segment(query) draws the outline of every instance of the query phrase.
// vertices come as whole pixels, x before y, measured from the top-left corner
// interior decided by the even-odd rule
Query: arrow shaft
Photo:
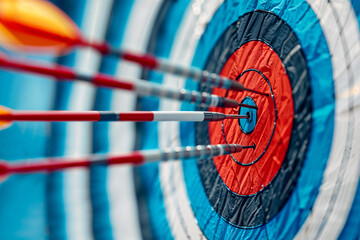
[[[237,101],[204,92],[190,91],[183,89],[179,89],[167,88],[159,84],[148,82],[149,81],[139,80],[127,81],[115,78],[109,75],[99,73],[94,75],[87,75],[74,72],[71,68],[59,65],[51,66],[47,66],[21,61],[17,61],[4,57],[0,58],[0,67],[10,69],[17,70],[50,76],[56,77],[57,80],[66,80],[75,81],[79,80],[86,81],[97,86],[120,89],[131,91],[144,96],[153,96],[193,103],[199,105],[225,107],[237,107],[239,103]]]
[[[254,148],[254,146],[244,146],[237,144],[226,144],[222,145],[201,145],[193,147],[184,147],[170,148],[162,150],[158,150],[138,151],[123,155],[117,156],[94,155],[93,157],[80,159],[49,159],[41,161],[28,163],[8,164],[4,162],[0,164],[0,175],[19,173],[28,173],[46,171],[53,171],[77,167],[88,167],[99,164],[106,165],[131,164],[137,165],[151,162],[164,161],[179,159],[204,158],[225,155],[232,153],[240,152],[242,149]]]
[[[15,111],[5,114],[0,114],[0,120],[7,121],[92,121],[96,122],[97,121],[101,121],[101,113],[96,111],[79,112],[63,111]]]
[[[130,62],[136,63],[146,68],[175,75],[186,78],[189,78],[195,81],[210,85],[215,87],[233,90],[236,91],[244,91],[244,86],[240,83],[221,76],[217,74],[195,68],[179,66],[157,58],[151,55],[145,55],[137,54],[132,52],[112,49],[110,49],[110,53]]]
[[[227,115],[220,113],[213,112],[191,111],[146,111],[124,112],[102,111],[27,111],[13,111],[0,114],[0,121],[89,121],[93,122],[104,121],[131,121],[136,122],[159,121],[191,121],[195,122],[212,121],[220,121],[229,118],[233,119],[246,118],[249,116],[231,115]]]

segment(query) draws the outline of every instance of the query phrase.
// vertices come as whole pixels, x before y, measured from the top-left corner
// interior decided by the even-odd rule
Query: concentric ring
[[[333,84],[330,80],[332,75],[330,55],[319,22],[306,1],[300,0],[279,2],[230,0],[224,2],[217,2],[200,4],[203,12],[210,21],[202,21],[204,16],[198,16],[192,11],[190,5],[184,12],[183,18],[173,15],[165,17],[167,21],[177,19],[176,24],[181,21],[176,37],[165,32],[158,36],[155,46],[161,51],[172,46],[170,60],[182,64],[189,65],[194,51],[194,42],[197,47],[193,60],[192,65],[196,67],[204,68],[210,52],[229,26],[237,21],[239,17],[260,9],[271,12],[276,15],[292,28],[293,32],[289,39],[295,36],[299,39],[296,45],[289,49],[280,52],[279,57],[283,60],[292,60],[296,58],[299,63],[298,54],[304,54],[308,68],[306,72],[297,72],[288,62],[284,66],[293,71],[286,72],[294,78],[302,79],[301,75],[311,76],[311,89],[313,93],[311,100],[313,109],[311,139],[308,150],[302,148],[302,153],[306,155],[305,166],[301,171],[299,182],[295,187],[294,193],[279,212],[262,227],[254,229],[247,229],[253,227],[240,227],[233,224],[216,211],[209,200],[199,174],[198,163],[190,161],[184,161],[181,166],[176,163],[165,164],[159,168],[159,178],[162,194],[160,199],[152,195],[147,196],[153,208],[155,201],[160,201],[159,207],[155,208],[156,212],[165,211],[173,237],[199,236],[198,226],[206,237],[222,239],[226,237],[277,238],[283,236],[293,237],[307,216],[316,196],[316,192],[321,183],[322,173],[332,145],[319,146],[319,142],[323,138],[331,139],[333,130],[334,103],[333,92]],[[167,124],[158,128],[159,133],[158,137],[160,142],[166,143],[171,139],[171,143],[182,145],[195,145],[196,134],[192,123],[181,123],[177,124]],[[166,77],[165,83],[175,87],[184,86],[195,91],[198,85],[191,81],[184,82],[180,79]],[[170,104],[161,102],[158,110],[194,110],[194,107],[186,104],[179,106],[175,104],[169,109]],[[161,215],[161,222],[158,214],[151,217],[157,232],[161,231],[165,216]],[[266,25],[255,26],[249,21],[248,30],[265,31],[274,29]],[[145,147],[154,141],[154,136],[144,139]],[[275,31],[271,34],[276,40],[286,34],[279,34]],[[192,216],[192,212],[195,216],[195,221],[182,221]],[[217,195],[218,201],[222,201],[228,196],[222,195]],[[189,213],[186,209],[190,202],[193,211]],[[152,192],[159,185],[154,185],[148,189]],[[186,192],[183,191],[182,180],[185,180]],[[182,46],[186,46],[180,54],[178,49]],[[207,26],[203,35],[200,30]],[[294,228],[293,220],[299,222]],[[149,132],[153,132],[153,127],[148,127]],[[169,176],[168,171],[177,174]],[[277,233],[276,229],[285,229]],[[202,34],[201,40],[196,39]],[[183,170],[183,175],[177,173]],[[190,27],[194,31],[187,31]],[[261,210],[257,214],[264,214]],[[298,131],[301,136],[304,132]],[[302,195],[301,202],[298,196]],[[274,43],[270,41],[271,48]],[[316,172],[311,171],[315,168]]]
[[[231,224],[242,228],[257,227],[266,223],[280,211],[290,195],[296,183],[305,157],[306,148],[309,141],[311,129],[311,111],[310,82],[307,72],[307,66],[305,56],[301,51],[291,52],[298,44],[298,40],[288,25],[274,14],[263,11],[255,11],[241,16],[237,21],[230,25],[216,44],[209,57],[205,69],[220,73],[220,71],[233,54],[247,44],[255,42],[269,46],[269,50],[261,52],[260,58],[270,59],[267,52],[273,50],[284,65],[288,80],[284,78],[278,79],[278,84],[284,85],[284,91],[280,91],[276,104],[281,104],[286,98],[286,94],[288,90],[294,99],[294,111],[293,128],[287,152],[282,157],[274,158],[276,151],[286,151],[286,145],[277,148],[268,154],[268,159],[262,160],[260,168],[256,166],[261,157],[257,159],[242,160],[247,162],[250,166],[225,168],[229,162],[225,158],[217,158],[198,161],[199,173],[208,198],[215,211]],[[206,144],[211,136],[207,135],[209,131],[206,125],[199,124],[196,129],[197,133],[197,144]],[[272,69],[273,60],[268,59],[269,63],[261,66],[262,70],[254,70],[261,73],[267,71],[270,77],[278,71]],[[248,59],[258,51],[243,51],[249,54],[241,57]],[[273,144],[281,143],[286,140],[286,134],[281,137]],[[280,118],[279,122],[287,122],[292,115],[288,115],[285,119]],[[298,132],[299,125],[301,125],[303,134],[299,137]],[[273,36],[275,31],[281,31],[282,35]],[[293,72],[303,73],[304,76],[290,74]],[[286,84],[290,84],[291,88],[286,91]],[[267,163],[280,162],[273,166]],[[219,201],[218,196],[222,196],[223,201]],[[230,175],[233,171],[237,175]],[[217,94],[222,95],[217,90]],[[260,175],[255,174],[260,171]],[[241,69],[242,65],[237,67]],[[244,82],[248,84],[249,80]]]
[[[250,136],[243,136],[234,125],[236,126],[236,124],[222,121],[221,126],[222,135],[226,143],[239,142],[243,145],[250,145],[255,144],[257,147],[254,152],[248,151],[244,151],[240,153],[229,155],[235,162],[243,166],[250,166],[256,163],[263,157],[273,139],[279,116],[279,111],[275,99],[273,89],[269,80],[262,72],[257,69],[250,68],[242,72],[235,80],[241,82],[247,75],[251,74],[257,75],[261,80],[252,85],[268,85],[268,89],[270,92],[270,97],[265,97],[252,93],[251,95],[255,96],[257,100],[260,103],[256,112],[261,118],[259,121],[260,127],[256,127],[256,132]],[[284,81],[287,88],[287,98],[291,100],[286,103],[288,108],[285,113],[287,115],[283,116],[282,115],[285,109],[284,107],[280,113],[282,118],[288,117],[290,118],[286,125],[281,124],[278,128],[288,129],[286,135],[282,137],[289,138],[292,122],[292,118],[293,104],[290,89],[290,85],[282,66],[280,59],[277,59],[278,63],[276,67],[281,68],[275,70],[275,66],[271,67],[276,71],[283,73],[278,75],[279,79],[273,77],[272,80],[278,82]],[[212,127],[220,124],[216,123],[210,123],[209,130],[210,140],[211,144],[215,144],[222,142],[217,133],[221,131],[219,127]],[[259,47],[255,47],[252,45],[264,45],[260,42],[253,41],[248,44],[244,44],[241,48],[250,48],[257,51]],[[248,98],[252,99],[247,92],[239,93],[240,97],[234,99],[241,99],[241,96],[246,96],[245,99]],[[213,111],[229,113],[227,109],[214,108]],[[271,51],[268,46],[264,46],[262,51]],[[287,150],[288,141],[282,147]],[[225,97],[229,97],[229,91],[226,91]],[[255,129],[255,125],[253,131],[245,133],[250,135]],[[285,151],[277,151],[283,155]],[[242,64],[237,62],[236,61],[233,65]],[[233,136],[228,140],[227,135]],[[256,78],[252,78],[251,81],[254,82]],[[275,53],[272,58],[277,58]],[[282,155],[277,157],[283,159]],[[264,186],[268,183],[260,185]],[[240,130],[242,130],[240,124]],[[238,132],[235,135],[234,132]],[[229,112],[231,115],[232,111]]]

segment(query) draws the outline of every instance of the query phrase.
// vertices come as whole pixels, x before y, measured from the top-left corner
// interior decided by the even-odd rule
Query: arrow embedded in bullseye
[[[221,121],[227,119],[235,119],[248,118],[248,115],[227,115],[219,112],[189,111],[141,111],[125,112],[103,111],[14,111],[0,106],[0,126],[5,127],[15,121],[35,121],[62,122],[77,121],[100,122],[123,121],[141,122],[158,121],[191,121],[196,122],[217,121]]]

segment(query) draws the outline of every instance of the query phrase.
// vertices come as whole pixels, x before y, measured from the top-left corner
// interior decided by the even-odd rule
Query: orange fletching
[[[10,127],[12,123],[11,121],[1,121],[0,119],[0,130]],[[11,112],[11,110],[2,106],[0,106],[0,115],[10,114]]]
[[[9,48],[24,51],[44,51],[58,54],[68,50],[73,46],[81,42],[82,37],[79,29],[73,21],[64,13],[54,5],[52,3],[42,0],[0,0],[0,44]]]

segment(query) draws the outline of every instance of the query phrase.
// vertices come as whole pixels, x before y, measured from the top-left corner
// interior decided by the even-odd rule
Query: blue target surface
[[[257,119],[257,109],[251,108],[244,106],[246,107],[240,107],[239,111],[239,115],[248,116],[248,118],[246,119],[239,119],[239,124],[242,131],[246,134],[251,133],[254,129],[256,125]],[[256,107],[256,103],[254,101],[251,97],[246,97],[240,102],[243,104],[250,105]]]
[[[287,23],[300,41],[301,49],[305,55],[310,76],[312,111],[312,126],[311,139],[303,166],[295,188],[290,197],[279,213],[265,225],[252,229],[243,229],[231,224],[215,211],[210,203],[202,185],[196,160],[183,162],[184,176],[191,205],[200,228],[206,237],[213,238],[255,237],[264,238],[290,238],[294,237],[311,210],[317,195],[330,151],[334,125],[334,87],[332,79],[332,69],[331,59],[324,34],[316,16],[311,10],[309,5],[304,1],[286,2],[282,3],[276,2],[267,2],[226,1],[218,8],[208,24],[199,42],[194,56],[193,65],[198,67],[203,68],[211,52],[226,29],[240,17],[247,13],[257,10],[263,10],[273,13]],[[195,133],[195,125],[188,123],[180,124],[180,133],[187,133],[181,135],[181,145],[195,145],[195,135],[189,133]],[[186,86],[190,89],[197,89],[198,85],[188,80]],[[194,110],[194,106],[183,105],[182,110]],[[175,21],[169,16],[165,22]],[[323,139],[328,141],[325,145]],[[167,41],[163,36],[162,41]],[[164,43],[160,41],[159,46]],[[157,222],[154,218],[153,222]]]

